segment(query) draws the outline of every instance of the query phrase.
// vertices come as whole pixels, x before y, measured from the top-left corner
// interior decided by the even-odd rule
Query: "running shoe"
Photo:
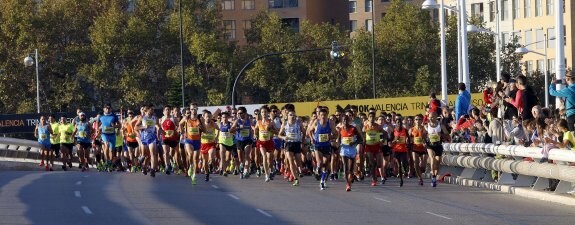
[[[150,175],[151,177],[155,177],[156,173],[157,172],[153,169],[150,170]]]
[[[293,182],[295,178],[293,177],[295,176],[290,175],[288,179],[289,182]]]
[[[196,185],[197,183],[197,181],[195,175],[191,177],[191,181],[192,185]]]
[[[259,168],[258,168],[256,172],[256,176],[259,177],[261,176],[261,172]]]
[[[44,166],[44,162],[42,161],[39,165],[39,167],[43,167]]]
[[[270,176],[266,174],[265,177],[265,182],[269,182],[270,180]]]
[[[421,186],[425,185],[424,184],[423,180],[421,179],[420,178],[419,185]]]
[[[67,169],[66,165],[62,165],[62,170],[64,171],[68,170]]]
[[[205,182],[208,182],[209,180],[210,173],[209,172],[205,174]]]
[[[347,181],[346,188],[346,192],[350,192],[351,190],[351,184],[348,182]]]
[[[293,186],[299,186],[299,181],[300,180],[296,179],[293,184]]]
[[[46,164],[45,167],[45,171],[50,171],[50,168],[48,164]]]
[[[237,169],[233,171],[233,175],[238,175],[239,173]]]
[[[376,186],[377,185],[377,181],[376,180],[372,180],[371,185],[372,186]]]
[[[187,173],[189,177],[192,177],[193,172],[192,168],[189,168],[187,172]]]
[[[325,190],[326,187],[324,182],[322,182],[324,181],[320,182],[320,190]]]
[[[436,177],[432,177],[431,181],[432,179],[431,185],[432,187],[436,187],[437,185],[437,181]]]
[[[381,179],[381,185],[384,185],[386,183],[387,177],[386,179],[385,177]]]
[[[142,170],[142,174],[145,175],[147,175],[147,171],[148,173],[147,168],[143,168]]]
[[[331,173],[333,174],[330,174],[330,179],[331,181],[335,180],[335,174]]]
[[[165,169],[165,174],[168,175],[170,175],[172,171],[173,168],[171,164],[170,163],[167,167],[166,171]]]
[[[71,168],[72,168],[72,163],[70,162],[68,162],[68,167]]]
[[[240,173],[239,176],[240,174],[240,179],[244,179],[244,173]]]
[[[402,187],[404,183],[403,180],[404,179],[400,180],[399,188],[400,187]]]

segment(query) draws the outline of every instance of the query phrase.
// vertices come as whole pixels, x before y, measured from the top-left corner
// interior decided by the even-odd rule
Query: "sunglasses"
[[[296,115],[290,114],[287,115],[290,116],[294,116]]]

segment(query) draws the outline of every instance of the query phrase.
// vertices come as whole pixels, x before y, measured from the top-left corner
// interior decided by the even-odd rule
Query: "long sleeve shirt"
[[[517,90],[515,97],[516,98],[509,103],[511,104],[517,108],[520,114],[523,110],[523,90]]]
[[[556,86],[555,84],[551,84],[549,88],[549,94],[553,96],[564,98],[565,98],[565,102],[566,114],[568,116],[575,115],[575,84],[572,84],[565,88],[560,90],[556,90]]]

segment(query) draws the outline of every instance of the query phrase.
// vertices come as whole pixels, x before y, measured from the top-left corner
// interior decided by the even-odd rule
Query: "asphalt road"
[[[366,181],[354,184],[351,192],[344,192],[344,181],[329,182],[326,190],[320,192],[318,183],[313,177],[305,177],[298,188],[278,177],[269,183],[254,176],[246,180],[240,180],[238,176],[220,177],[216,175],[207,183],[200,179],[198,185],[192,186],[189,179],[180,176],[160,174],[155,178],[132,173],[64,172],[21,172],[0,172],[0,224],[213,224],[423,224],[572,224],[575,220],[575,208],[541,201],[527,199],[503,193],[440,183],[437,188],[430,187],[428,183],[422,187],[418,186],[415,179],[409,179],[403,187],[399,189],[397,180],[389,180],[386,185],[373,187]]]

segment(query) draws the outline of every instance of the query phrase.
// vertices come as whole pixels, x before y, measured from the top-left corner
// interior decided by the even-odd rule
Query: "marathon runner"
[[[79,120],[76,122],[74,132],[76,140],[77,153],[78,155],[80,167],[82,172],[88,170],[88,164],[91,146],[92,146],[90,137],[91,137],[93,132],[92,127],[87,120],[85,113],[81,112],[79,114]]]
[[[258,134],[257,147],[260,151],[263,159],[263,168],[266,182],[269,182],[273,177],[270,166],[272,161],[272,157],[275,149],[273,140],[270,138],[276,133],[276,129],[272,121],[268,118],[269,108],[265,105],[260,108],[261,115],[261,119],[257,121],[255,131]]]
[[[238,116],[236,120],[233,125],[237,130],[235,137],[237,141],[237,151],[240,164],[240,179],[249,178],[250,172],[252,146],[252,142],[254,134],[252,128],[252,122],[247,115],[247,111],[245,107],[239,107],[237,112]]]
[[[62,168],[65,172],[67,170],[66,166],[67,164],[68,168],[72,168],[71,156],[73,148],[74,143],[73,136],[74,130],[74,126],[72,123],[68,123],[66,118],[65,116],[61,116],[60,121],[58,128],[60,140],[60,149],[62,154],[61,156],[61,160],[63,164]]]
[[[363,129],[364,134],[365,132],[365,142],[366,144],[364,149],[367,157],[367,164],[369,167],[369,172],[372,177],[372,181],[371,185],[375,187],[377,183],[376,168],[381,167],[380,161],[381,157],[381,139],[380,135],[383,131],[380,125],[376,123],[375,118],[376,117],[374,112],[368,113],[368,121],[364,124]]]
[[[342,117],[342,123],[336,128],[339,130],[341,149],[340,155],[342,156],[343,162],[343,166],[345,174],[346,180],[346,190],[347,192],[351,191],[351,184],[354,179],[353,175],[354,171],[354,162],[356,158],[357,154],[357,146],[359,143],[359,139],[363,139],[361,132],[354,126],[350,124],[352,122],[347,115]]]
[[[185,143],[186,157],[187,165],[186,163],[187,174],[190,178],[193,185],[197,184],[196,183],[196,177],[199,159],[199,152],[201,145],[200,137],[201,137],[200,129],[201,121],[197,117],[197,112],[198,108],[196,103],[192,103],[189,109],[186,109],[184,113],[184,118],[179,122],[180,130],[185,131],[186,136]]]
[[[300,156],[302,149],[302,135],[305,131],[300,122],[296,118],[295,111],[289,110],[287,114],[288,120],[284,123],[282,125],[279,132],[279,137],[283,139],[286,143],[288,166],[286,167],[286,171],[289,171],[295,180],[292,186],[298,186],[299,184],[300,172],[297,165],[301,165]]]
[[[166,165],[165,173],[168,175],[171,174],[173,168],[172,163],[173,163],[171,153],[174,154],[177,150],[179,143],[179,136],[177,132],[177,124],[174,117],[172,117],[172,112],[170,106],[164,106],[163,112],[163,116],[160,120],[161,128],[161,133],[162,145],[164,153],[164,161]]]
[[[229,115],[227,112],[223,112],[220,119],[219,126],[218,141],[220,153],[220,169],[219,174],[223,176],[227,176],[228,172],[226,168],[228,168],[228,163],[231,161],[232,168],[233,167],[235,160],[232,159],[232,156],[238,154],[233,154],[236,150],[236,146],[234,142],[234,134],[236,130],[236,126],[233,126],[229,119]]]
[[[40,116],[40,120],[35,129],[34,134],[37,139],[41,149],[41,162],[39,166],[41,167],[45,166],[45,170],[48,171],[52,168],[53,164],[53,159],[51,151],[51,138],[54,134],[50,124],[46,120],[46,116]],[[44,160],[47,162],[44,164]]]
[[[427,151],[431,160],[431,177],[432,175],[431,183],[432,187],[437,187],[437,177],[439,173],[440,160],[443,152],[442,140],[443,141],[445,136],[449,134],[446,127],[440,123],[437,112],[432,112],[429,118],[430,120],[427,125],[428,141],[427,147]]]
[[[414,163],[414,167],[415,173],[418,179],[421,186],[423,185],[423,179],[422,174],[425,170],[427,163],[427,153],[426,148],[424,145],[427,138],[427,133],[425,128],[423,125],[423,115],[419,114],[414,118],[415,123],[414,127],[411,128],[409,132],[410,137],[410,141],[412,144],[412,152],[411,156]]]
[[[328,163],[329,163],[332,152],[330,140],[334,139],[335,133],[335,125],[327,119],[327,111],[324,109],[320,109],[320,112],[318,118],[315,123],[312,123],[309,129],[307,134],[310,138],[312,143],[315,147],[316,157],[316,174],[321,174],[320,179],[320,190],[324,190],[326,187],[325,181],[327,177]]]

